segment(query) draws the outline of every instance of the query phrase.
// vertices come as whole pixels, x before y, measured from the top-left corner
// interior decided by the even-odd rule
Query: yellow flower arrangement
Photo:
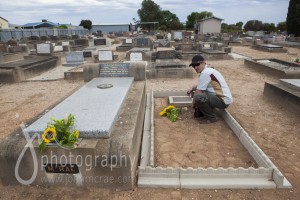
[[[48,129],[47,127],[42,135],[42,138],[45,143],[49,143],[50,141],[54,141],[57,134],[55,129],[50,127],[48,127]]]
[[[181,113],[180,109],[175,107],[176,106],[169,105],[171,106],[166,107],[160,112],[160,116],[165,116],[165,115],[173,122],[177,121],[179,118],[179,114]]]
[[[63,146],[74,147],[74,144],[77,143],[80,134],[78,130],[74,130],[75,117],[73,114],[69,114],[63,119],[59,119],[57,120],[51,117],[52,122],[48,123],[46,128],[42,135],[42,141],[39,146],[40,151],[43,152],[46,148],[48,143],[52,143],[56,142],[59,145]]]
[[[166,107],[160,112],[160,116],[163,116],[167,114],[167,113],[170,109],[174,109],[175,107],[171,105],[167,107]]]

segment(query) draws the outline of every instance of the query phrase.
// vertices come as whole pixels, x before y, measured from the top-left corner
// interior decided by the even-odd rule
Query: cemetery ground
[[[263,95],[264,86],[265,82],[278,83],[278,78],[256,71],[245,66],[243,60],[220,60],[206,62],[222,73],[231,89],[235,101],[228,109],[235,119],[240,123],[253,139],[292,184],[293,189],[268,189],[264,190],[254,189],[250,190],[232,189],[217,190],[213,189],[188,189],[136,188],[132,191],[120,191],[112,189],[101,189],[94,187],[55,187],[33,186],[0,186],[0,199],[129,199],[242,199],[300,199],[300,113],[294,113],[273,102]],[[167,104],[166,99],[155,99],[155,128],[156,132],[155,145],[155,163],[160,166],[223,167],[248,167],[256,165],[254,161],[220,117],[218,122],[214,124],[199,124],[193,117],[192,109],[183,110],[180,121],[172,122],[164,117],[160,117],[159,113]],[[35,81],[0,85],[0,139],[5,140],[6,136],[14,132],[19,126],[21,122],[28,122],[59,102],[83,85],[84,81],[73,81],[58,80],[54,81]],[[185,90],[197,82],[196,73],[193,79],[153,79],[147,80],[147,91],[168,89]],[[232,51],[255,59],[262,58],[275,58],[290,61],[294,54],[284,53],[271,53],[254,50],[249,47],[241,47],[235,46]],[[289,52],[300,54],[300,49],[288,48]]]

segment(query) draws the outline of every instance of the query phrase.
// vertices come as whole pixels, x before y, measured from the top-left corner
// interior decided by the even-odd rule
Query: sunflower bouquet
[[[48,143],[57,143],[58,145],[72,147],[77,143],[79,135],[79,131],[74,129],[75,117],[73,114],[69,114],[63,119],[54,119],[53,117],[49,118],[52,120],[47,124],[47,128],[44,131],[42,135],[42,141],[39,146],[40,151],[43,152],[46,148]]]
[[[179,114],[181,113],[179,108],[177,108],[174,106],[171,105],[166,107],[160,112],[160,116],[167,116],[172,122],[176,122],[179,118]]]

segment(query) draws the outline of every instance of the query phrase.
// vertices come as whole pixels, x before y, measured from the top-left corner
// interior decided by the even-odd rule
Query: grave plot
[[[212,42],[199,42],[197,48],[197,49],[206,60],[213,59],[228,59],[232,58],[228,55],[228,52],[226,52],[218,50],[218,43]]]
[[[279,83],[275,84],[266,82],[264,88],[264,95],[266,96],[280,105],[286,109],[290,110],[292,112],[300,113],[300,79],[280,79]]]
[[[178,59],[179,56],[177,52],[172,48],[162,47],[158,47],[156,51],[157,52],[152,53],[152,64],[148,67],[146,72],[147,78],[192,78],[192,74],[193,74],[191,69],[187,67],[185,63]]]
[[[253,45],[252,48],[259,50],[270,52],[282,52],[286,53],[287,51],[287,49],[286,49],[281,46],[269,44],[256,44],[258,45]]]
[[[1,82],[19,82],[24,81],[37,75],[49,69],[53,68],[57,65],[58,59],[57,57],[51,56],[34,56],[32,57],[26,58],[26,59],[13,62],[6,63],[0,64],[0,78]]]
[[[275,59],[256,59],[252,60],[248,59],[244,59],[244,64],[249,67],[253,68],[271,75],[276,76],[280,78],[300,78],[300,65],[296,63]]]
[[[157,146],[156,142],[159,138],[159,130],[155,130],[155,110],[159,110],[155,106],[155,98],[166,98],[170,96],[185,96],[185,91],[153,91],[147,94],[145,118],[143,136],[142,147],[139,170],[138,187],[145,187],[185,188],[191,189],[202,188],[241,188],[245,189],[266,188],[291,188],[291,184],[287,180],[272,162],[256,144],[249,135],[230,114],[227,110],[219,110],[221,116],[234,133],[236,137],[252,157],[252,160],[246,152],[235,156],[236,160],[231,160],[230,156],[220,159],[231,147],[226,147],[222,148],[218,146],[210,145],[210,137],[218,132],[222,132],[224,138],[219,138],[220,136],[215,137],[221,142],[227,141],[226,134],[226,128],[223,133],[223,128],[219,130],[218,125],[212,126],[216,132],[209,134],[209,129],[203,130],[202,137],[198,136],[197,140],[188,140],[192,137],[182,138],[177,144],[171,129],[167,129],[167,123],[165,126],[167,131],[161,137],[162,148],[166,149],[165,154],[161,156],[160,152],[156,152]],[[181,155],[174,155],[174,149],[180,149]],[[188,130],[184,130],[179,135],[188,134]],[[207,142],[197,143],[201,139],[207,140]],[[191,163],[196,166],[194,168],[188,165]],[[204,151],[201,155],[197,156],[200,151]],[[157,105],[163,107],[164,102]],[[230,149],[232,154],[236,150]],[[201,161],[203,166],[198,166]],[[214,157],[215,159],[208,158],[210,156]],[[163,166],[156,167],[161,163]],[[162,161],[160,157],[164,156]],[[197,145],[198,149],[194,149]],[[176,123],[173,127],[176,127]]]
[[[220,115],[218,122],[210,125],[200,125],[199,120],[193,117],[193,110],[190,105],[182,110],[180,117],[181,119],[176,122],[172,122],[166,117],[161,117],[159,114],[163,109],[169,105],[167,98],[154,98],[154,121],[155,137],[154,141],[155,163],[154,161],[155,167],[181,167],[185,168],[190,167],[196,168],[201,167],[205,168],[212,167],[216,168],[221,167],[242,167],[246,168],[251,167],[257,167],[257,166],[254,160],[245,148],[244,148],[225,121],[222,120]],[[157,129],[157,127],[162,127],[161,129]]]

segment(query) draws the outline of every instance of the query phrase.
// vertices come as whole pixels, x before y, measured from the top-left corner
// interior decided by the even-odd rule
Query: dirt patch
[[[168,98],[155,98],[155,117],[154,121],[155,125],[155,166],[168,167],[181,167],[185,168],[190,167],[196,168],[200,167],[205,168],[211,167],[215,168],[222,167],[242,167],[246,168],[251,167],[256,167],[255,161],[239,141],[225,121],[219,115],[217,123],[210,124],[199,124],[199,120],[193,117],[194,110],[190,107],[185,107],[180,114],[180,118],[177,122],[172,122],[166,117],[158,116],[164,107],[168,106]]]

